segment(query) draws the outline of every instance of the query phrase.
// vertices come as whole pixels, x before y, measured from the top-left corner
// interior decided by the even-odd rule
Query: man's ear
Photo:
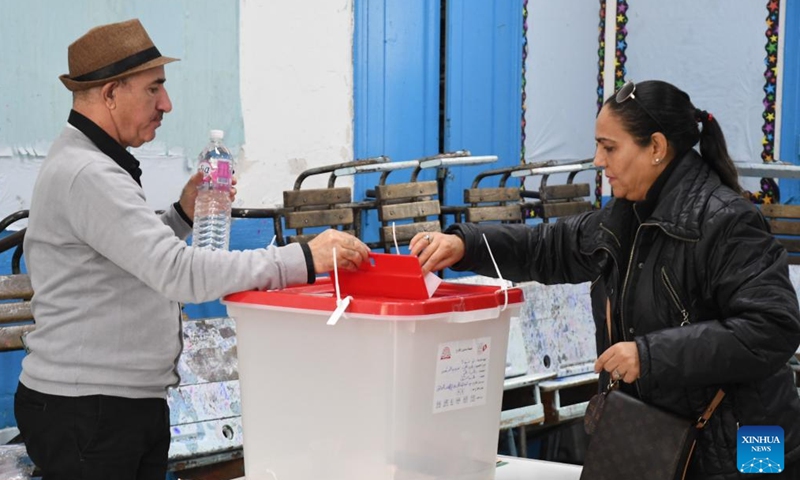
[[[101,95],[104,102],[109,109],[113,109],[117,106],[114,99],[116,90],[119,85],[119,81],[112,81],[104,84],[101,90]]]

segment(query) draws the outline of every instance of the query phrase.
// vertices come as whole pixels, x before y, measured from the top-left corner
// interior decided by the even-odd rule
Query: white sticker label
[[[433,413],[437,413],[481,405],[485,405],[489,378],[490,336],[476,339],[448,342],[439,345],[437,355]]]

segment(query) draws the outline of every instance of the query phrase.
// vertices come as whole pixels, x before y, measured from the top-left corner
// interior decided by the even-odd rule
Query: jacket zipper
[[[662,226],[657,223],[641,223],[637,229],[633,242],[629,259],[628,266],[620,295],[621,308],[620,309],[620,317],[623,341],[627,341],[624,317],[624,300],[633,261],[638,242],[638,236],[642,228],[654,226],[660,228],[667,236],[684,241],[692,241],[697,242],[698,240],[689,239],[670,234]],[[635,382],[636,388],[640,398],[642,397],[638,379]]]
[[[679,310],[682,316],[683,320],[679,326],[685,326],[691,324],[689,317],[688,311],[684,308],[676,291],[672,284],[666,271],[665,267],[662,267],[661,272],[662,280],[673,302]]]
[[[632,262],[635,254],[638,237],[638,235],[644,225],[645,224],[641,224],[637,229],[631,249],[627,268],[621,292],[620,293],[620,300],[622,307],[620,310],[620,316],[622,328],[622,333],[623,341],[627,341],[625,333],[625,325],[623,312],[625,303],[624,304],[624,299],[628,281],[630,275]]]
[[[623,312],[624,312],[624,299],[627,285],[635,252],[639,233],[645,224],[640,224],[635,234],[629,258],[628,265],[620,296],[620,318],[623,341],[627,341],[626,335],[626,331]],[[638,380],[635,381],[636,390],[639,398],[643,398]]]
[[[600,222],[600,228],[601,228],[610,234],[617,244],[617,245],[621,247],[621,243],[616,235],[611,230],[607,228]],[[628,274],[630,271],[630,258],[629,260],[629,267],[626,276],[622,291],[620,294],[620,299],[622,302],[622,297],[624,296],[625,286],[627,282]],[[618,267],[619,263],[616,259],[613,253],[608,249],[604,247],[598,247],[598,250],[602,249],[608,252],[614,260]],[[634,382],[636,387],[639,398],[642,398],[642,396],[639,384],[638,379]],[[623,329],[622,333],[623,337],[623,340],[626,340],[625,336],[624,327],[624,322],[622,318],[622,313],[620,313],[620,317],[622,324]],[[634,242],[635,246],[635,241],[638,236],[638,228],[637,232]],[[633,259],[633,252],[634,248],[632,248],[631,257]],[[609,336],[609,342],[611,339]],[[622,312],[622,309],[619,311]]]

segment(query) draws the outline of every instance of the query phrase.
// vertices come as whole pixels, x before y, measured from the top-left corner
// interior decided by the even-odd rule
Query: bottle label
[[[203,173],[203,184],[214,189],[221,189],[225,190],[229,188],[231,181],[231,176],[230,163],[225,161],[219,162],[215,159],[211,159],[213,160],[200,162],[198,169]]]

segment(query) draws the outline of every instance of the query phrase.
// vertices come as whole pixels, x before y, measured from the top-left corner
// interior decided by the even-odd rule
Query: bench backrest
[[[800,264],[800,205],[785,205],[765,204],[761,206],[761,211],[769,223],[773,234],[780,243],[785,247],[789,254],[789,264]]]
[[[380,233],[380,241],[385,251],[389,252],[396,239],[398,246],[407,245],[416,233],[425,231],[430,232],[441,232],[441,225],[438,217],[441,212],[441,205],[437,198],[438,192],[438,185],[436,181],[414,181],[412,182],[376,186],[376,206],[381,224]]]
[[[25,274],[17,274],[15,275],[0,275],[0,352],[5,351],[20,350],[24,348],[23,337],[26,333],[34,329],[30,300],[33,294],[29,276]]]
[[[299,242],[304,243],[314,238],[318,234],[305,232],[305,229],[317,227],[327,227],[340,228],[354,234],[354,210],[350,205],[352,201],[352,195],[350,187],[341,187],[339,188],[331,188],[296,190],[284,191],[284,206],[287,210],[284,214],[286,228],[295,230],[295,234],[287,236],[287,243]]]

